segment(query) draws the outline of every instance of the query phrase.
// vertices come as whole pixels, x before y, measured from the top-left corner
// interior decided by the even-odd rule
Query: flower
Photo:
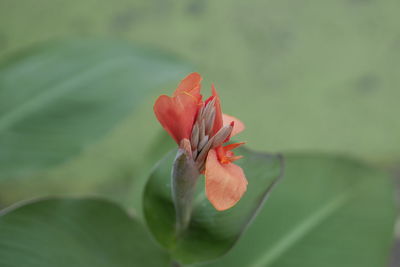
[[[188,150],[200,173],[204,173],[206,181],[205,186],[207,198],[216,209],[220,211],[228,209],[232,207],[238,202],[245,192],[247,187],[247,180],[241,167],[233,163],[235,161],[241,158],[241,156],[236,156],[232,150],[245,143],[236,143],[225,145],[230,139],[233,136],[244,130],[244,124],[239,120],[231,116],[222,113],[219,97],[214,86],[212,86],[212,95],[204,101],[200,93],[202,77],[197,73],[192,73],[185,77],[181,82],[172,97],[165,95],[159,96],[154,105],[154,111],[156,116],[160,123],[181,148]]]

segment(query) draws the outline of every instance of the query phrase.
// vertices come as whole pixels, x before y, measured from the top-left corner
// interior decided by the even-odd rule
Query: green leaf
[[[243,198],[231,209],[221,212],[215,210],[205,196],[204,179],[200,177],[195,198],[192,219],[188,228],[178,239],[175,235],[175,212],[171,195],[171,169],[176,151],[169,153],[155,168],[145,188],[143,203],[145,219],[151,231],[155,237],[170,253],[174,258],[183,263],[191,263],[213,259],[227,252],[235,243],[254,217],[282,173],[283,164],[281,156],[270,155],[252,152],[246,149],[237,149],[237,155],[243,155],[244,159],[237,162],[245,171],[249,183],[248,189]]]
[[[388,265],[393,236],[393,228],[395,213],[392,184],[387,174],[353,160],[337,157],[317,155],[286,155],[286,172],[285,177],[269,202],[262,210],[250,228],[238,243],[227,255],[212,263],[197,265],[204,267],[230,266],[235,267],[336,267],[340,266],[359,267],[383,267]]]
[[[149,177],[153,171],[152,167],[154,166],[165,157],[165,155],[173,149],[176,145],[172,138],[164,131],[159,131],[159,133],[150,145],[144,154],[143,159],[141,163],[142,168],[142,172],[133,180],[133,185],[129,192],[129,205],[135,209],[135,210],[139,211],[137,215],[142,219],[144,215],[143,212],[143,196],[146,185]]]
[[[120,121],[128,116],[153,90],[178,80],[187,72],[185,66],[173,59],[147,49],[142,49],[125,42],[109,41],[71,41],[53,43],[27,52],[9,60],[0,67],[0,179],[31,174],[66,161],[111,131]]]
[[[168,260],[167,254],[160,249],[150,238],[145,228],[118,206],[108,201],[97,199],[48,199],[29,203],[5,212],[0,218],[0,266],[5,267],[72,267],[105,266],[109,267],[156,266],[167,266]]]
[[[399,89],[400,79],[399,71],[400,65],[398,20],[399,1],[348,0],[342,1],[299,0],[294,2],[277,0],[270,1],[250,0],[244,4],[243,0],[221,1],[175,1],[123,0],[119,1],[97,0],[95,13],[92,1],[68,0],[61,5],[56,0],[35,0],[35,5],[29,0],[1,0],[0,5],[0,58],[18,48],[45,40],[74,36],[115,36],[156,46],[180,55],[197,66],[207,82],[214,82],[223,102],[224,111],[241,119],[249,130],[243,133],[242,138],[249,141],[249,146],[261,150],[284,151],[321,151],[335,153],[346,153],[371,160],[398,164],[400,157]]]

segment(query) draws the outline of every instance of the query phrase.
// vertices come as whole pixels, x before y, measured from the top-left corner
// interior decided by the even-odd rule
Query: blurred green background
[[[71,1],[51,0],[0,0],[0,61],[6,62],[24,51],[48,41],[83,39],[126,40],[144,47],[154,48],[192,64],[188,71],[198,71],[204,76],[204,95],[213,81],[221,95],[224,111],[243,120],[248,128],[240,137],[248,142],[248,147],[268,152],[324,152],[351,156],[394,169],[400,163],[400,91],[398,87],[400,80],[400,33],[398,13],[400,2],[393,0],[290,1],[284,0],[257,1],[157,0],[117,0],[113,1],[99,0]],[[180,78],[176,78],[166,86],[158,87],[135,104],[136,112],[126,118],[102,138],[86,146],[84,150],[60,166],[38,175],[39,179],[3,182],[1,198],[7,203],[43,192],[85,192],[104,191],[118,192],[132,183],[131,177],[143,175],[144,158],[151,156],[148,148],[158,137],[161,128],[153,115],[152,105],[158,94],[172,92]]]
[[[205,77],[206,87],[214,81],[223,99],[224,110],[229,114],[234,114],[246,123],[248,130],[242,135],[250,147],[270,151],[319,151],[349,154],[379,163],[392,164],[400,160],[399,85],[400,53],[399,2],[394,0],[288,1],[284,0],[258,1],[215,1],[199,0],[179,1],[169,0],[123,1],[99,1],[0,0],[0,59],[22,48],[47,40],[83,37],[119,38],[162,49],[194,63],[194,70],[198,71]],[[147,119],[150,126],[156,129],[156,122],[149,111]],[[163,92],[171,92],[172,88],[165,88]]]
[[[171,94],[179,81],[190,71],[199,71],[204,78],[204,95],[213,82],[221,96],[224,111],[241,119],[247,128],[240,137],[253,149],[270,152],[288,152],[293,155],[304,153],[329,154],[356,158],[400,174],[400,89],[400,21],[399,16],[400,2],[395,0],[342,0],[336,1],[240,0],[129,0],[68,0],[0,0],[0,149],[0,208],[29,197],[59,193],[73,195],[100,193],[120,202],[140,216],[141,192],[150,168],[170,146],[153,114],[152,106],[159,93]],[[33,108],[33,113],[25,112],[26,120],[7,130],[8,111],[21,99],[30,97],[30,93],[51,92],[56,86],[59,90],[65,84],[78,91]],[[376,191],[376,206],[373,210],[361,203],[348,214],[378,214],[392,209],[390,184],[377,176],[367,191],[366,200]],[[304,178],[324,176],[329,181],[344,181],[352,172],[341,174],[342,163],[333,156],[327,164],[317,164],[320,168],[312,168],[314,160],[305,165]],[[290,201],[285,194],[277,196],[276,213],[285,201],[299,203],[305,194],[315,191],[324,196],[325,181],[311,188],[294,178],[282,189],[299,193]],[[7,157],[19,147],[16,156],[32,161],[32,169],[25,170]],[[14,141],[15,133],[27,133],[28,138],[20,139],[38,149],[24,149],[24,144]],[[47,49],[48,42],[80,40],[60,47],[49,45]],[[317,198],[306,205],[311,213],[321,204]],[[97,76],[85,80],[78,74],[89,74],[92,69]],[[129,45],[161,52],[142,53]],[[64,129],[67,142],[56,142]],[[93,105],[79,107],[80,97]],[[104,120],[92,114],[103,114],[102,104],[110,110],[104,110]],[[150,70],[160,73],[160,77],[149,76]],[[71,114],[83,119],[75,124]],[[384,220],[389,232],[391,219]],[[158,53],[169,59],[158,61]],[[51,159],[59,151],[60,161]],[[86,120],[91,116],[96,119],[89,124]],[[26,172],[14,176],[14,170]],[[97,70],[105,66],[112,71]],[[64,63],[57,66],[57,57]],[[106,99],[115,92],[115,99]],[[383,209],[379,203],[389,203]],[[76,140],[84,140],[74,147]],[[49,128],[37,129],[42,124]],[[181,66],[178,62],[189,62]]]

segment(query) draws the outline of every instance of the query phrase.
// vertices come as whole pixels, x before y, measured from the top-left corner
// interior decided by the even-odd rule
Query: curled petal
[[[241,132],[245,129],[244,123],[238,119],[232,116],[226,114],[222,114],[223,123],[224,127],[226,125],[232,124],[230,123],[234,122],[233,131],[232,129],[231,137],[236,135]]]
[[[208,154],[205,170],[206,184],[206,193],[207,197],[213,206],[220,211],[228,209],[235,205],[240,199],[247,189],[247,181],[243,171],[240,167],[232,163],[223,164],[219,161],[216,153],[213,148]]]
[[[197,73],[195,72],[190,74],[182,80],[172,97],[165,95],[161,95],[156,101],[154,107],[154,111],[157,118],[166,131],[173,137],[175,141],[179,144],[182,139],[190,139],[191,131],[199,108],[202,104],[202,97],[200,93],[202,77]]]
[[[190,74],[181,81],[173,95],[175,97],[184,94],[191,95],[196,98],[201,98],[200,92],[201,86],[202,77],[197,73],[195,72]]]
[[[169,134],[173,137],[177,144],[180,144],[180,141],[184,139],[190,139],[191,132],[197,112],[199,104],[198,100],[188,95],[183,94],[175,97],[170,97],[166,95],[161,95],[156,101],[154,105],[154,111],[156,116],[160,123]]]

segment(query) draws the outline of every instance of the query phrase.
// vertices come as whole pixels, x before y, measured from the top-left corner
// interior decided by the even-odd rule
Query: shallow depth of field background
[[[158,49],[193,64],[193,70],[201,73],[205,79],[203,88],[207,90],[213,81],[221,96],[224,111],[243,120],[248,128],[240,138],[247,141],[250,148],[271,152],[306,151],[342,154],[363,159],[372,164],[385,167],[396,173],[400,168],[400,20],[399,16],[400,2],[395,0],[290,1],[286,0],[213,1],[201,0],[176,1],[172,0],[71,0],[67,1],[53,0],[0,0],[0,62],[28,47],[52,40],[91,39],[122,39],[147,47]],[[24,186],[8,186],[6,192],[0,190],[0,206],[27,195],[32,187],[37,191],[60,190],[46,182],[55,176],[60,182],[68,178],[70,183],[62,189],[71,193],[96,192],[112,193],[118,199],[118,191],[135,182],[130,179],[138,171],[142,159],[147,156],[146,152],[160,133],[160,128],[152,112],[152,103],[159,93],[171,94],[175,84],[168,88],[161,89],[145,99],[137,112],[128,118],[99,142],[85,149],[79,156]]]
[[[195,67],[205,78],[206,85],[214,82],[223,98],[225,111],[243,119],[249,129],[243,135],[251,147],[273,151],[313,150],[343,153],[382,163],[397,163],[400,158],[399,88],[400,48],[400,34],[398,12],[400,5],[397,1],[355,0],[331,1],[213,1],[200,0],[180,1],[167,0],[133,1],[74,1],[51,1],[47,0],[27,1],[0,0],[0,59],[27,46],[48,40],[83,37],[127,39],[140,44],[163,49],[193,63]],[[149,127],[155,128],[155,121],[149,113]],[[174,88],[165,88],[166,93]]]

